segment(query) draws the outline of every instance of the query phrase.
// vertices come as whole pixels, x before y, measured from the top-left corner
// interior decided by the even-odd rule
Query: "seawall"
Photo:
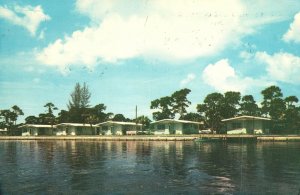
[[[198,139],[198,140],[215,141],[242,141],[240,140],[246,141],[269,142],[284,142],[295,141],[300,142],[300,136],[296,135],[278,136],[280,135],[238,135],[216,134],[199,134],[197,135],[158,135],[160,136],[152,135],[144,135],[122,136],[100,136],[96,135],[92,136],[0,136],[0,141],[3,140],[62,140],[95,141],[192,141]]]
[[[76,140],[81,141],[79,140],[85,141],[83,140],[90,141],[192,141],[199,137],[197,136],[0,136],[0,141],[3,140]]]

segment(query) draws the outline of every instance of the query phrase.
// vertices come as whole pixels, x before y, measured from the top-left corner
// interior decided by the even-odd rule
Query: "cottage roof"
[[[107,121],[105,122],[97,124],[100,125],[112,124],[127,125],[133,125],[142,126],[142,124],[132,122],[128,122],[114,121]]]
[[[231,118],[225,119],[222,120],[222,122],[230,121],[235,120],[266,120],[270,121],[272,119],[268,118],[262,117],[253,116],[243,115],[244,116],[239,116]]]
[[[156,121],[155,121],[150,124],[161,123],[179,123],[194,124],[205,124],[202,122],[198,122],[185,120],[171,119],[164,119]]]
[[[53,125],[36,124],[24,124],[24,125],[17,127],[20,128],[28,127],[43,128],[53,128],[51,127],[55,128],[57,126],[55,125],[51,126]]]
[[[80,127],[84,127],[89,126],[90,128],[90,124],[86,123],[59,123],[61,124],[57,124],[57,126],[69,126]],[[97,127],[97,125],[92,125],[92,127]]]

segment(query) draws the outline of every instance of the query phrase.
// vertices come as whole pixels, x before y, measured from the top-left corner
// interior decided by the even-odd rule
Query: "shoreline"
[[[9,140],[13,141],[24,140],[62,140],[95,141],[185,141],[204,140],[208,141],[212,140],[225,141],[237,141],[244,140],[248,141],[267,142],[284,142],[295,141],[300,142],[300,135],[287,135],[283,136],[279,135],[238,135],[216,134],[201,134],[199,135],[146,135],[118,136],[101,136],[97,135],[87,136],[0,136],[0,141]]]

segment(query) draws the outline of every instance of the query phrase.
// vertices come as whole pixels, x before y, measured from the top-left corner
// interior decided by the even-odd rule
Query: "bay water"
[[[0,141],[0,194],[7,194],[117,194],[175,194],[251,194],[255,193],[282,194],[300,194],[300,143],[295,142],[229,143],[202,143],[190,141],[87,141],[58,141]]]

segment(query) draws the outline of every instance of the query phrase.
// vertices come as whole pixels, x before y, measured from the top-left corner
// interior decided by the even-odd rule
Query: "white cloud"
[[[256,59],[261,62],[266,64],[267,66],[267,71],[270,78],[271,79],[288,83],[300,83],[300,57],[293,55],[293,54],[281,52],[270,55],[268,53],[264,52],[257,52],[255,56]]]
[[[238,91],[242,93],[252,88],[253,87],[260,87],[269,85],[272,83],[262,79],[256,79],[249,77],[242,77],[238,75],[233,67],[229,64],[228,59],[223,59],[213,64],[209,64],[204,70],[202,74],[203,81],[218,91],[222,92],[231,91]]]
[[[196,75],[192,73],[188,74],[186,78],[181,81],[180,84],[181,86],[185,86],[186,85],[192,81],[196,78]]]
[[[45,37],[45,30],[42,30],[39,35],[38,38],[39,40],[43,40]]]
[[[290,25],[290,26],[289,30],[283,35],[283,40],[287,42],[289,42],[293,41],[297,43],[300,43],[300,12],[299,12],[295,15],[294,20]]]
[[[109,1],[101,0],[77,0],[76,5],[76,11],[89,17],[91,21],[90,25],[84,29],[76,31],[64,38],[58,39],[41,50],[37,55],[37,59],[43,64],[56,67],[61,70],[73,65],[85,65],[90,68],[101,62],[117,62],[121,60],[141,57],[145,59],[154,57],[160,60],[171,61],[191,60],[200,57],[213,55],[221,51],[230,45],[237,45],[242,37],[250,33],[254,33],[258,27],[264,24],[278,21],[283,19],[286,15],[273,15],[271,11],[264,15],[257,19],[258,15],[266,9],[264,5],[259,8],[254,8],[248,9],[249,5],[246,5],[238,0],[220,1],[185,1],[175,0],[171,2],[158,0],[132,2],[132,0],[113,0]]]
[[[28,5],[28,6],[21,7],[21,6],[16,5],[11,9],[6,6],[0,6],[0,18],[6,19],[8,21],[16,25],[21,26],[28,30],[32,36],[35,36],[37,30],[41,22],[45,21],[50,20],[50,16],[46,15],[43,10],[41,6],[39,6],[33,7]]]

